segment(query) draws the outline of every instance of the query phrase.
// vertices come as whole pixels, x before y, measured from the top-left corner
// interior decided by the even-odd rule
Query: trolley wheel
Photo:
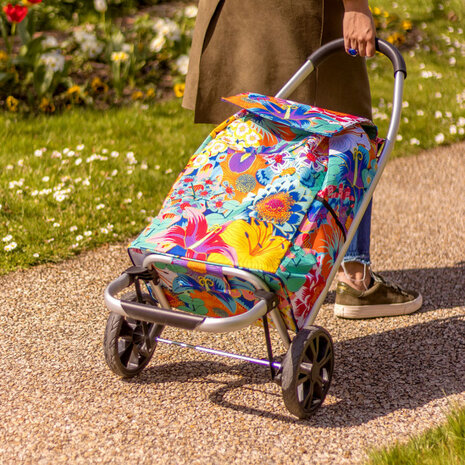
[[[135,376],[145,368],[151,359],[155,350],[157,344],[155,338],[161,335],[164,326],[124,317],[116,313],[111,312],[108,318],[105,330],[103,346],[106,363],[113,372],[118,375],[127,378]],[[136,301],[138,300],[135,292],[131,292],[122,296],[122,300]],[[143,294],[143,303],[149,303],[154,302],[148,294]]]
[[[316,326],[310,326],[299,331],[293,340],[284,358],[282,366],[282,379],[281,383],[284,403],[288,410],[294,415],[301,419],[310,417],[322,405],[330,386],[334,365],[334,355],[332,339],[326,329]]]

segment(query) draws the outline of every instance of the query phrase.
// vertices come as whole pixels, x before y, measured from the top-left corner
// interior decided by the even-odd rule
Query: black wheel
[[[164,327],[153,323],[149,323],[124,317],[113,312],[109,315],[106,326],[103,345],[106,363],[113,372],[118,375],[124,377],[132,377],[136,375],[146,367],[152,357],[156,347],[156,337],[160,336]],[[122,297],[122,300],[137,301],[136,293],[131,292]],[[143,300],[146,304],[153,301],[149,295],[143,295]]]
[[[291,413],[301,419],[310,417],[322,405],[330,386],[334,364],[334,355],[332,339],[327,331],[323,327],[311,326],[298,332],[291,344],[284,358],[282,366],[282,379],[281,383],[284,403]]]

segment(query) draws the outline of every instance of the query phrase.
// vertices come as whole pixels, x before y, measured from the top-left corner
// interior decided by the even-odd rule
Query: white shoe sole
[[[422,296],[420,294],[415,300],[405,303],[372,305],[352,306],[336,304],[334,306],[334,315],[341,318],[352,319],[359,319],[383,317],[406,315],[413,313],[419,309],[423,302]]]

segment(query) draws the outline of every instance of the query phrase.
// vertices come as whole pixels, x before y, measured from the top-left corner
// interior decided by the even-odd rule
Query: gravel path
[[[0,380],[0,463],[5,464],[153,463],[172,464],[301,464],[359,463],[368,448],[407,438],[441,421],[453,401],[465,403],[465,144],[461,144],[390,162],[376,193],[373,232],[373,267],[388,277],[421,290],[425,303],[420,313],[410,316],[364,321],[344,321],[332,317],[331,294],[316,321],[329,330],[335,340],[336,366],[330,394],[317,415],[309,421],[299,421],[289,416],[283,405],[279,387],[270,382],[265,368],[162,345],[147,369],[137,379],[122,381],[106,369],[101,343],[107,314],[102,301],[103,287],[129,264],[123,245],[106,247],[58,265],[44,266],[0,277],[0,361],[2,369]],[[261,357],[266,355],[262,332],[257,328],[248,328],[238,333],[221,335],[197,334],[170,329],[164,336]],[[277,338],[273,339],[277,352],[283,351]]]

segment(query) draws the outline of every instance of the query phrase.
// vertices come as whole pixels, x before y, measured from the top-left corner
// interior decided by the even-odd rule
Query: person
[[[274,96],[304,62],[311,53],[323,44],[337,38],[344,37],[345,50],[334,54],[317,69],[289,98],[295,101],[372,119],[370,91],[365,59],[375,54],[375,27],[367,0],[200,0],[190,55],[183,106],[194,111],[194,122],[199,123],[220,123],[231,115],[231,107],[220,98],[248,91]],[[412,313],[422,306],[422,297],[418,292],[403,289],[394,283],[390,283],[371,270],[370,253],[370,233],[372,204],[370,203],[345,256],[337,275],[336,300],[334,310],[335,316],[347,318],[370,318]]]

